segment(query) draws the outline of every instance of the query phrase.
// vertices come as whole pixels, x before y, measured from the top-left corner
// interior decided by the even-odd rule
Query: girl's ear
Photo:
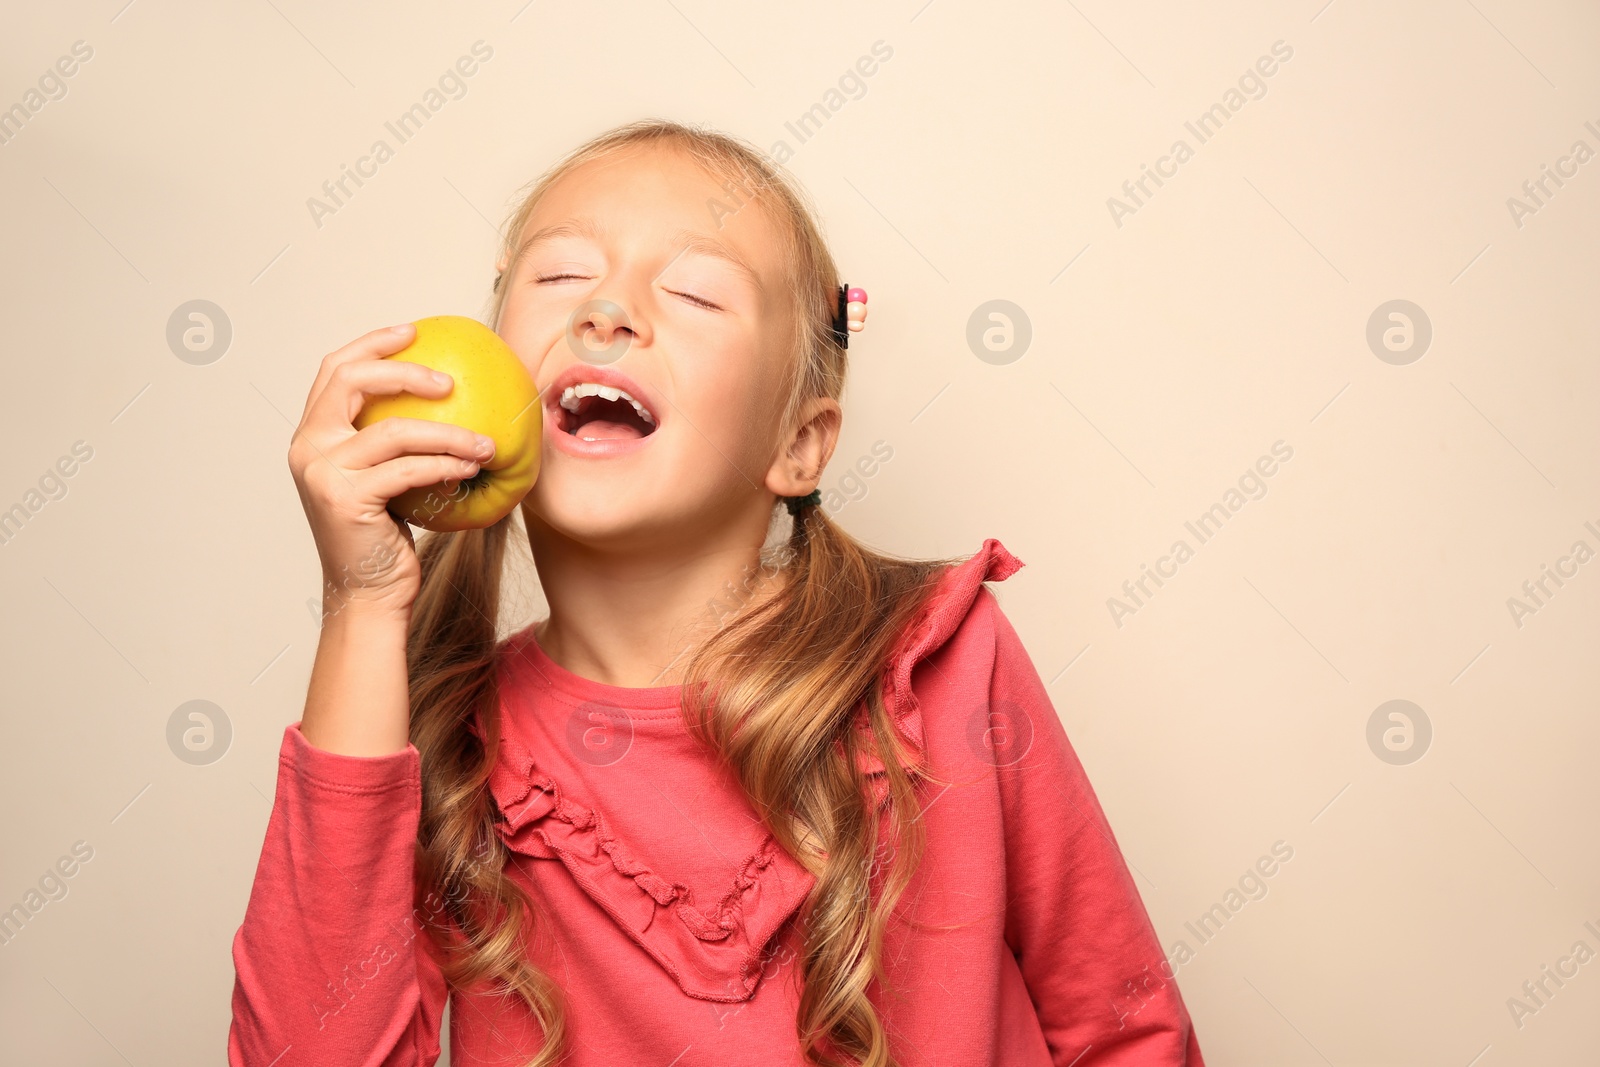
[[[842,422],[842,409],[836,400],[826,397],[816,397],[807,401],[801,408],[795,429],[770,468],[765,479],[766,488],[779,496],[804,496],[817,487],[824,469],[834,452]]]

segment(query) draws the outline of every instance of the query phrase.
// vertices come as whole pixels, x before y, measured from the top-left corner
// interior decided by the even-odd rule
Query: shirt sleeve
[[[340,755],[311,746],[294,723],[287,727],[280,751],[276,793],[248,906],[231,948],[236,972],[228,1046],[229,1067],[294,1067],[330,1064],[370,1067],[432,1067],[440,1053],[440,1025],[448,989],[421,924],[424,902],[415,899],[414,860],[421,796],[419,751],[413,746],[379,758]]]
[[[995,604],[993,612],[996,647],[990,690],[990,744],[999,780],[1006,843],[1008,898],[1006,936],[1034,1003],[1055,1067],[1204,1066],[1189,1016],[1129,869],[1042,681],[1012,625]]]

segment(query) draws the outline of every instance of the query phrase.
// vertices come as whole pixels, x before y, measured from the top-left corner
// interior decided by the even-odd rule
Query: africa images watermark
[[[1221,95],[1221,99],[1190,121],[1185,121],[1184,126],[1197,142],[1194,147],[1182,136],[1174,141],[1167,154],[1157,158],[1153,166],[1141,164],[1139,177],[1124,181],[1122,188],[1126,200],[1111,195],[1106,202],[1112,220],[1120,230],[1126,216],[1135,214],[1165,184],[1164,180],[1176,177],[1181,166],[1196,155],[1196,146],[1206,144],[1249,101],[1262,99],[1268,92],[1267,79],[1277,74],[1280,63],[1286,63],[1294,54],[1293,48],[1280,38],[1272,44],[1269,55],[1262,55]]]
[[[1523,628],[1526,617],[1537,614],[1569,580],[1577,576],[1580,566],[1595,558],[1595,550],[1582,539],[1577,539],[1566,554],[1557,558],[1553,566],[1542,563],[1539,576],[1522,582],[1521,596],[1507,597],[1506,606],[1517,629]],[[1593,522],[1586,521],[1583,526],[1600,540],[1600,531]]]
[[[0,512],[0,545],[7,545],[19,534],[24,526],[50,502],[63,499],[69,491],[68,480],[78,472],[81,465],[94,457],[94,449],[85,441],[80,439],[72,443],[69,455],[61,455],[36,481],[37,488],[26,489],[19,502]]]
[[[836,85],[825,90],[820,99],[793,121],[785,121],[785,128],[801,146],[815,137],[829,120],[849,103],[863,99],[869,88],[866,80],[874,75],[895,55],[892,47],[880,38],[871,45],[870,54],[863,54],[837,78]],[[721,186],[727,197],[707,199],[707,210],[716,229],[722,229],[728,219],[759,199],[769,182],[765,176],[753,175],[741,183],[730,179]],[[780,138],[774,141],[769,152],[770,159],[779,166],[786,165],[797,153],[797,148]]]
[[[1568,954],[1557,958],[1554,965],[1542,964],[1537,977],[1523,982],[1521,989],[1522,996],[1507,997],[1506,1006],[1518,1030],[1523,1029],[1527,1017],[1536,1015],[1550,1003],[1568,981],[1578,977],[1580,968],[1596,957],[1596,952],[1586,941],[1579,939],[1573,943]],[[1600,928],[1593,919],[1584,922],[1584,930],[1600,940]]]
[[[62,55],[37,78],[37,88],[28,88],[17,103],[0,112],[0,146],[9,145],[33,118],[49,103],[63,99],[68,95],[69,88],[66,80],[78,73],[81,64],[88,62],[95,54],[92,46],[80,38],[71,45],[70,55]]]
[[[82,864],[88,863],[95,855],[93,846],[82,839],[73,843],[70,855],[63,854],[37,879],[37,888],[30,887],[19,902],[0,914],[0,945],[9,945],[29,922],[50,903],[64,899],[70,890],[67,881],[79,873]]]
[[[493,48],[480,39],[470,46],[471,55],[462,55],[436,79],[436,85],[426,89],[419,100],[392,120],[383,124],[399,146],[405,144],[421,131],[424,125],[450,101],[462,99],[468,92],[467,80],[478,72],[480,63],[487,63],[494,55]],[[325,198],[308,197],[306,205],[316,229],[321,229],[326,216],[337,214],[365,184],[364,179],[372,179],[378,174],[380,166],[394,157],[397,151],[383,137],[372,142],[367,154],[360,156],[353,166],[341,163],[339,175],[322,183],[322,192]]]
[[[1578,175],[1580,167],[1595,157],[1596,151],[1581,138],[1574,141],[1567,154],[1556,158],[1554,166],[1541,164],[1539,176],[1522,182],[1522,198],[1515,196],[1507,197],[1506,204],[1512,221],[1518,230],[1523,229],[1525,217],[1538,214],[1565,184],[1564,179],[1570,180]],[[1591,120],[1584,123],[1585,128],[1600,141],[1600,128]]]
[[[838,77],[835,88],[831,87],[825,91],[820,99],[792,122],[785,121],[785,129],[802,145],[816,135],[832,115],[840,111],[851,101],[860,101],[869,90],[865,80],[877,73],[881,65],[887,63],[894,55],[894,49],[880,38],[871,45],[870,54],[861,56]],[[780,164],[785,163],[795,155],[795,150],[785,141],[779,138],[772,146],[770,154]]]
[[[1227,923],[1250,903],[1264,900],[1270,890],[1268,881],[1294,857],[1294,847],[1280,838],[1272,844],[1269,855],[1261,855],[1223,895],[1222,899],[1215,903],[1194,922],[1185,922],[1184,927],[1197,941],[1197,947],[1191,947],[1186,940],[1180,939],[1173,944],[1165,957],[1157,963],[1155,973],[1147,964],[1134,979],[1124,980],[1110,1005],[1121,1030],[1172,980],[1180,969],[1194,959],[1198,949],[1216,938]]]
[[[325,576],[323,597],[320,601],[316,598],[307,598],[306,603],[307,610],[320,628],[326,620],[338,614],[351,600],[353,594],[386,575],[396,560],[395,552],[385,543],[380,541],[356,566],[356,573],[352,573],[348,563],[342,565],[339,576]]]
[[[316,999],[310,1001],[311,1011],[317,1016],[319,1033],[327,1028],[329,1020],[339,1015],[367,985],[375,981],[387,966],[416,949],[410,948],[418,935],[423,934],[429,925],[442,925],[451,920],[451,911],[468,897],[467,881],[464,876],[447,888],[444,897],[434,888],[427,889],[421,903],[414,906],[403,924],[390,924],[387,931],[391,938],[375,943],[365,957],[346,964],[335,978],[327,982]],[[474,868],[484,866],[488,858],[484,848],[476,848],[468,864]]]
[[[880,438],[871,445],[870,453],[862,455],[850,469],[840,476],[834,486],[823,491],[821,505],[831,516],[835,516],[849,504],[866,498],[869,492],[868,481],[879,473],[883,464],[892,459],[894,455],[893,446]]]
[[[1237,488],[1229,487],[1219,501],[1184,526],[1200,546],[1208,543],[1231,517],[1239,512],[1248,501],[1264,498],[1268,492],[1267,479],[1277,473],[1279,462],[1287,462],[1294,454],[1293,448],[1280,439],[1271,446],[1271,455],[1263,455],[1237,479]],[[1197,548],[1181,537],[1174,541],[1167,554],[1157,558],[1154,567],[1142,563],[1140,576],[1123,582],[1122,590],[1124,597],[1113,596],[1107,599],[1107,607],[1118,629],[1122,628],[1127,617],[1136,614],[1154,594],[1148,583],[1153,583],[1157,590],[1178,573],[1178,568],[1195,556]]]

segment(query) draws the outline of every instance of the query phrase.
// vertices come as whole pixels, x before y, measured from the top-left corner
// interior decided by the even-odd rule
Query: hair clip
[[[841,348],[848,348],[848,336],[850,332],[860,332],[864,327],[867,309],[867,292],[862,288],[839,286],[837,307],[832,323],[834,339]]]

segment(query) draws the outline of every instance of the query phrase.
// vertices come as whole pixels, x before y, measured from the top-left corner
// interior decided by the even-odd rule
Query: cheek
[[[746,371],[740,374],[727,373],[717,374],[697,383],[681,383],[688,387],[680,395],[681,412],[692,425],[691,434],[698,445],[712,456],[736,459],[744,466],[766,449],[772,418],[766,410],[771,405],[762,383]]]
[[[521,358],[531,374],[538,378],[546,358],[559,342],[564,328],[564,322],[554,321],[550,315],[528,307],[521,303],[508,302],[501,310],[495,330]]]
[[[762,355],[760,346],[748,339],[705,353],[705,360],[679,362],[678,387],[679,402],[699,433],[694,436],[710,442],[731,459],[736,454],[746,461],[768,462],[778,433],[777,422],[781,414],[783,381],[777,359]]]

